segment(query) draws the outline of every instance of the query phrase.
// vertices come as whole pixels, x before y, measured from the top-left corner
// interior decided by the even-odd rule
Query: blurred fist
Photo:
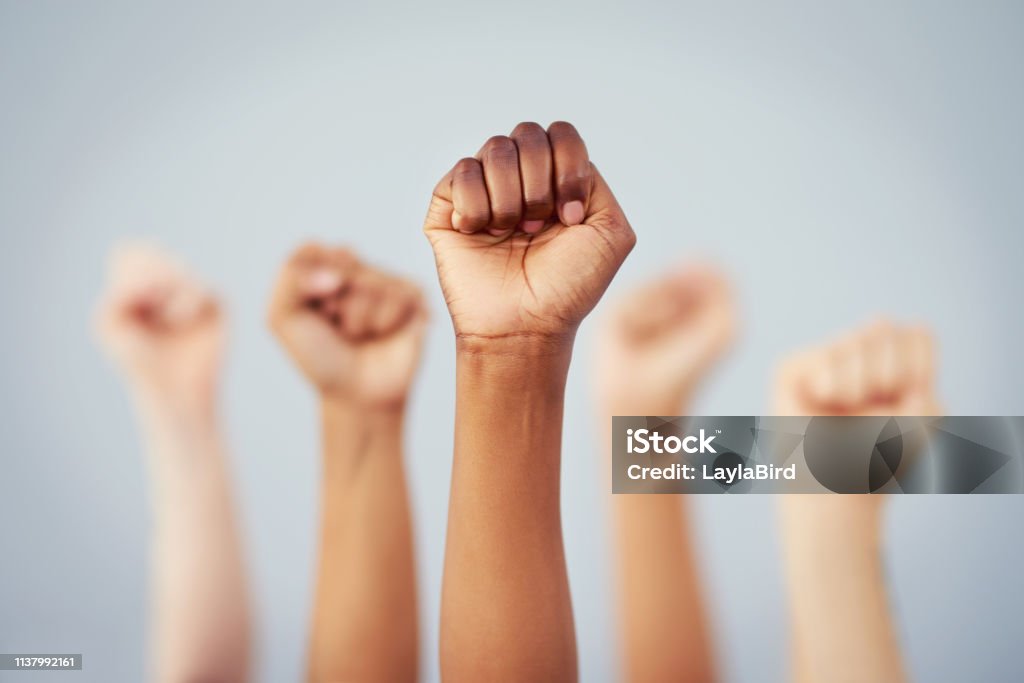
[[[921,328],[894,325],[883,321],[864,327],[830,344],[797,353],[781,365],[776,384],[775,410],[778,415],[924,416],[940,414],[941,410],[934,395],[934,350],[930,332]],[[814,539],[843,537],[866,530],[873,534],[879,531],[882,495],[783,495],[781,502],[782,521],[792,540],[805,535]]]
[[[833,343],[796,354],[782,364],[776,383],[776,413],[780,415],[860,415],[923,416],[940,414],[940,409],[934,394],[934,353],[932,337],[926,329],[879,322],[852,333]]]
[[[97,307],[95,325],[101,345],[119,366],[134,388],[144,393],[145,398],[182,409],[208,408],[215,392],[224,346],[224,326],[219,305],[206,287],[182,265],[166,253],[153,246],[131,245],[115,249],[110,260],[107,288]]]
[[[569,338],[600,297],[635,243],[634,233],[607,185],[590,161],[584,143],[572,125],[558,121],[545,130],[535,123],[520,123],[508,137],[496,136],[487,141],[475,157],[460,160],[435,188],[424,227],[434,251],[439,277],[457,335],[461,340],[482,341],[499,338]]]
[[[349,250],[312,244],[300,248],[286,263],[276,283],[269,311],[270,326],[296,364],[322,394],[368,407],[394,407],[404,403],[419,361],[427,315],[419,289],[411,283],[388,275],[362,263]]]
[[[602,409],[613,414],[674,414],[679,411],[698,383],[727,349],[732,341],[735,325],[734,307],[730,289],[723,275],[709,267],[693,267],[661,278],[631,293],[617,305],[607,320],[599,339],[596,374]]]

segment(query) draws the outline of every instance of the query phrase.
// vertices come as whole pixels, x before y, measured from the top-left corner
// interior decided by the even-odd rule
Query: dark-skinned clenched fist
[[[607,185],[590,160],[584,143],[573,125],[558,121],[545,130],[536,123],[521,123],[508,135],[489,138],[475,157],[462,159],[436,185],[424,227],[435,254],[438,274],[458,338],[472,342],[506,338],[569,338],[595,305],[635,243],[635,235]]]

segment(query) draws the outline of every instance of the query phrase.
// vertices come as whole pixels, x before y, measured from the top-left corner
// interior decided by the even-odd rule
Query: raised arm
[[[323,440],[320,552],[307,679],[317,683],[344,681],[414,681],[418,670],[417,617],[412,535],[403,461],[402,437],[406,400],[419,360],[426,315],[417,287],[365,265],[348,250],[309,245],[297,251],[284,266],[271,302],[270,324],[291,357],[315,389],[319,398]]]
[[[242,548],[233,508],[224,438],[217,412],[217,387],[220,373],[224,328],[219,304],[196,278],[162,252],[150,247],[125,247],[114,254],[108,287],[98,310],[97,326],[101,343],[119,366],[133,397],[148,457],[153,507],[152,582],[153,624],[151,634],[153,644],[152,679],[160,683],[240,682],[248,679],[250,626]]]
[[[881,547],[882,496],[866,494],[785,495],[780,505],[794,642],[794,677],[799,683],[876,681],[880,683],[900,683],[906,680],[901,651],[888,600]],[[940,413],[933,391],[934,366],[931,337],[926,331],[880,323],[858,331],[834,343],[795,355],[782,365],[777,383],[776,412],[781,415],[934,415]]]
[[[661,278],[629,294],[615,307],[602,329],[594,373],[598,392],[599,430],[610,460],[610,418],[615,415],[683,415],[699,384],[727,348],[733,336],[734,319],[730,290],[723,276],[707,267],[692,267]],[[716,679],[711,636],[704,609],[705,597],[691,540],[689,500],[678,494],[634,495],[621,494],[611,497],[616,549],[618,615],[623,641],[623,669],[627,683],[654,683],[664,681],[708,683]]]
[[[436,187],[425,224],[456,335],[457,375],[455,446],[442,601],[441,634],[441,676],[448,681],[573,681],[577,672],[574,629],[561,532],[559,501],[560,447],[564,385],[577,326],[596,303],[635,242],[634,234],[607,186],[589,160],[584,143],[571,125],[557,122],[545,130],[536,124],[519,124],[509,137],[491,137],[475,157],[460,160]]]

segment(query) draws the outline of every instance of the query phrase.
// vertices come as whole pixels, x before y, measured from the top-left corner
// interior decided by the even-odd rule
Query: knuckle
[[[480,176],[480,168],[479,163],[475,158],[466,157],[458,161],[453,169],[453,176],[458,179],[466,179]]]
[[[548,129],[549,135],[561,136],[566,135],[578,135],[578,132],[574,125],[566,121],[560,120],[551,123]]]
[[[546,135],[542,126],[535,122],[521,122],[516,125],[511,134],[511,137],[516,138],[536,139]]]
[[[291,262],[292,264],[313,259],[322,254],[326,250],[323,244],[314,240],[310,240],[303,243],[292,253]]]
[[[509,137],[503,136],[493,136],[484,144],[482,156],[487,160],[494,161],[505,161],[517,158],[517,149],[514,142]]]

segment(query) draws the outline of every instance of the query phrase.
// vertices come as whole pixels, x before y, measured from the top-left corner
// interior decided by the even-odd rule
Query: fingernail
[[[501,229],[489,228],[488,233],[493,236],[503,236],[509,233],[510,231],[506,229]]]
[[[578,201],[572,201],[565,204],[562,211],[564,220],[566,225],[578,225],[584,221],[584,210],[582,202]]]
[[[522,228],[523,232],[528,234],[532,234],[537,232],[543,228],[545,221],[543,220],[529,220],[523,222]]]
[[[329,292],[338,288],[342,282],[341,274],[333,270],[321,268],[311,273],[308,277],[306,282],[308,289],[314,292],[323,293]]]

